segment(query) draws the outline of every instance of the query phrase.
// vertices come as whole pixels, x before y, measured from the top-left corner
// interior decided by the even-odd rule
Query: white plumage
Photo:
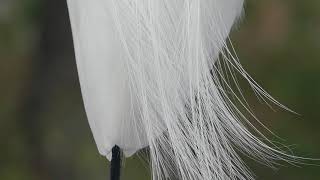
[[[118,145],[128,157],[143,147],[150,146],[150,161],[152,166],[154,179],[176,178],[189,180],[212,179],[218,180],[237,179],[253,179],[251,174],[243,163],[238,154],[240,152],[267,164],[286,156],[279,151],[273,149],[248,131],[245,125],[251,125],[230,99],[230,95],[236,96],[227,81],[221,68],[221,63],[237,71],[244,76],[257,94],[279,104],[256,84],[242,68],[236,58],[227,47],[226,43],[229,32],[241,14],[243,7],[243,0],[68,0],[68,4],[72,27],[79,75],[84,101],[90,125],[100,153],[110,159],[112,146]],[[220,54],[221,59],[217,63]]]

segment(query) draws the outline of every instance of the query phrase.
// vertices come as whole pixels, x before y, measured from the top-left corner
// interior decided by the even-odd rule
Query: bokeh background
[[[108,179],[108,163],[106,159],[99,155],[88,125],[81,97],[74,56],[68,14],[65,0],[0,0],[0,180],[69,180]],[[234,30],[231,36],[242,63],[251,75],[278,100],[300,114],[296,115],[277,108],[273,111],[264,104],[260,103],[244,82],[242,86],[249,101],[259,118],[274,132],[283,139],[282,143],[289,145],[296,155],[316,158],[320,158],[320,0],[314,0],[248,0],[245,7],[246,13],[238,28]],[[258,180],[320,180],[320,167],[309,165],[292,166],[288,164],[284,164],[273,170],[252,162],[248,161],[250,168],[255,171]],[[148,164],[141,161],[139,156],[135,156],[124,161],[123,180],[145,180],[150,179]],[[312,163],[320,164],[320,161]]]

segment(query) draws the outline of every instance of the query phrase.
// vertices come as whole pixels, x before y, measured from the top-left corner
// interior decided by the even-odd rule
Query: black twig
[[[120,148],[117,145],[112,148],[112,156],[110,172],[110,180],[120,180],[120,176],[121,162],[121,152]]]

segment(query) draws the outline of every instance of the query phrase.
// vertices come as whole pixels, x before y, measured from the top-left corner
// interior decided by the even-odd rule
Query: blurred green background
[[[0,0],[0,145],[0,180],[69,180],[108,179],[108,161],[98,153],[86,119],[81,97],[77,75],[72,44],[71,34],[65,0]],[[278,100],[300,114],[300,116],[289,113],[277,108],[274,112],[264,104],[259,103],[253,93],[249,91],[247,85],[243,85],[246,95],[259,118],[274,132],[284,139],[283,143],[290,146],[296,155],[316,158],[320,158],[320,0],[315,0],[248,0],[245,5],[246,13],[241,23],[231,36],[241,61],[244,66],[253,77]],[[273,170],[252,162],[248,162],[251,169],[255,171],[258,180],[320,180],[320,167],[307,165],[295,166],[285,164]],[[123,180],[139,180],[150,179],[148,164],[141,161],[139,155],[125,160],[124,165]]]

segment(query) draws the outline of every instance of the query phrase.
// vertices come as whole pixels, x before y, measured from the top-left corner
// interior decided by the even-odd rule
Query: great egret
[[[229,97],[234,96],[250,112],[248,107],[240,99],[232,89],[222,68],[236,70],[247,80],[257,94],[283,107],[255,83],[249,75],[243,70],[231,48],[227,46],[229,32],[242,14],[244,0],[67,0],[68,4],[73,34],[79,77],[85,106],[88,118],[99,152],[110,160],[112,155],[111,151],[113,147],[119,147],[127,157],[133,154],[140,149],[148,146],[150,150],[150,160],[154,179],[176,179],[195,180],[212,179],[219,180],[254,179],[240,158],[238,152],[244,153],[257,160],[267,164],[272,164],[275,159],[291,158],[282,152],[274,149],[248,131],[247,125],[253,127],[247,119],[238,109]],[[231,72],[230,77],[235,78]]]

